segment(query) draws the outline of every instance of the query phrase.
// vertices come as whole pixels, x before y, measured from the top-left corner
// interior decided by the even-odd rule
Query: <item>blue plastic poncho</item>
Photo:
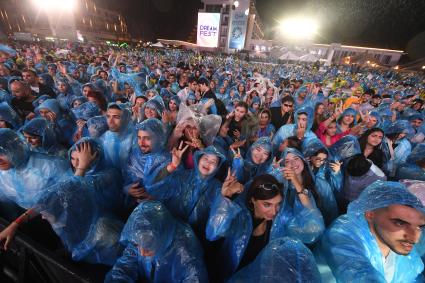
[[[121,126],[119,132],[113,132],[109,130],[103,134],[100,138],[104,149],[105,157],[106,162],[111,165],[120,170],[126,166],[128,159],[129,154],[134,142],[134,128],[131,119],[131,113],[129,109],[123,104],[110,103],[108,107],[115,106],[120,108],[121,112]]]
[[[75,128],[75,124],[67,117],[62,113],[58,100],[54,99],[47,99],[34,110],[35,114],[40,115],[40,109],[46,109],[51,112],[53,112],[56,116],[55,121],[52,121],[52,125],[53,126],[58,138],[64,143],[73,144],[72,136]]]
[[[377,181],[366,188],[361,194],[358,199],[350,203],[347,214],[339,217],[327,231],[324,235],[317,251],[319,261],[326,261],[336,278],[337,282],[388,282],[387,278],[392,282],[415,282],[416,277],[422,272],[424,266],[415,248],[412,251],[409,255],[405,256],[398,255],[394,253],[390,255],[395,257],[393,263],[394,273],[391,279],[386,277],[381,251],[375,238],[372,234],[367,221],[364,216],[365,212],[381,208],[387,207],[394,204],[405,205],[415,208],[424,213],[425,209],[419,199],[408,191],[402,184],[394,182]]]
[[[101,137],[108,129],[107,120],[105,116],[96,116],[87,120],[86,125],[88,132],[89,137],[97,138]]]
[[[220,252],[220,260],[222,264],[223,277],[228,278],[235,272],[244,254],[253,231],[252,215],[246,204],[246,194],[241,194],[233,201],[218,194],[212,205],[206,229],[207,240],[214,241],[224,237],[224,242]],[[286,186],[283,193],[283,199],[278,213],[274,219],[270,233],[270,241],[286,236],[298,239],[305,243],[309,244],[314,242],[318,239],[325,229],[322,216],[317,208],[308,208],[302,205],[298,198],[294,199]]]
[[[294,117],[295,123],[282,126],[275,134],[272,141],[275,154],[277,154],[280,144],[286,139],[291,136],[296,136],[298,127],[298,116],[302,113],[307,114],[307,123],[304,135],[304,139],[309,139],[317,136],[310,130],[313,124],[314,119],[314,115],[313,108],[309,107],[301,107],[295,111]]]
[[[69,166],[65,159],[59,158],[39,153],[31,152],[26,144],[20,138],[18,134],[9,129],[0,129],[0,155],[6,156],[13,167],[8,170],[0,170],[0,195],[14,202],[22,207],[27,209],[32,207],[38,199],[42,191],[62,178],[66,177]]]
[[[343,176],[341,170],[336,173],[329,167],[328,163],[325,162],[321,167],[317,168],[313,168],[312,173],[313,171],[315,186],[320,199],[320,203],[319,207],[323,216],[325,220],[325,224],[328,225],[335,219],[337,218],[339,212],[337,203],[336,199],[339,192],[341,191],[343,182]],[[312,139],[306,140],[303,144],[303,152],[305,157],[308,158],[312,157],[319,149],[325,149],[327,152],[327,149],[319,139]],[[328,157],[329,159],[329,152]]]
[[[300,283],[303,282],[320,283],[320,275],[313,255],[309,249],[298,240],[285,237],[271,241],[262,251],[257,257],[256,260],[236,273],[229,281],[229,283],[257,283],[294,282]]]
[[[123,205],[122,182],[120,172],[113,168],[108,168],[107,164],[105,163],[103,151],[101,144],[96,139],[87,137],[81,139],[70,148],[68,152],[68,158],[71,159],[71,155],[82,143],[86,143],[90,144],[93,154],[96,154],[96,158],[92,161],[90,166],[85,173],[84,177],[81,177],[86,187],[94,191],[94,197],[96,197],[96,201],[99,206],[106,211],[113,212],[119,212]]]
[[[207,271],[203,262],[202,249],[193,232],[188,225],[176,220],[163,204],[157,201],[144,201],[135,209],[129,218],[125,226],[121,236],[121,242],[127,246],[123,254],[106,277],[105,282],[198,282],[200,283],[208,281]],[[142,256],[139,249],[143,249],[154,254],[151,256]]]
[[[125,183],[125,190],[127,191],[132,184],[138,182],[140,186],[143,186],[144,182],[151,183],[160,170],[167,166],[170,161],[171,163],[171,154],[165,150],[165,144],[167,140],[165,131],[162,122],[155,118],[150,118],[137,125],[136,126],[136,136],[138,131],[145,131],[149,133],[151,140],[152,148],[149,153],[143,153],[138,144],[134,145],[129,155],[128,162],[124,171]]]
[[[99,207],[98,199],[95,195],[95,191],[87,187],[87,185],[81,178],[75,177],[71,177],[66,180],[56,183],[44,191],[42,195],[35,206],[35,210],[41,214],[51,225],[56,234],[60,237],[66,248],[71,254],[74,261],[83,261],[91,263],[99,263],[109,265],[113,265],[121,253],[122,249],[119,244],[119,235],[124,224],[115,218],[104,213]]]
[[[59,143],[57,139],[57,135],[53,128],[49,122],[43,118],[34,118],[22,127],[19,131],[22,133],[24,132],[30,135],[37,136],[41,137],[41,145],[37,147],[31,146],[31,151],[43,153],[50,155],[57,156],[64,158],[68,157],[67,156],[67,150]]]
[[[236,176],[239,182],[243,184],[247,183],[251,180],[256,176],[264,174],[268,172],[271,165],[273,156],[272,149],[272,144],[269,137],[263,137],[258,139],[255,143],[252,144],[247,153],[245,159],[241,158],[233,158],[232,169],[236,171]],[[258,147],[262,148],[265,151],[269,152],[269,156],[265,162],[261,164],[255,164],[252,159],[252,151]]]
[[[86,121],[95,116],[97,116],[101,115],[101,113],[99,107],[93,102],[86,102],[75,108],[72,108],[71,111],[73,113],[75,120],[84,120]]]
[[[340,124],[342,120],[345,116],[349,116],[350,115],[354,117],[353,124],[354,125],[358,124],[357,123],[357,115],[358,115],[357,111],[352,108],[349,108],[345,109],[338,120],[337,127],[337,133],[341,133],[342,131],[340,127]]]
[[[161,201],[165,204],[172,214],[178,217],[191,225],[194,229],[198,236],[203,235],[211,205],[216,196],[221,194],[221,190],[222,184],[217,180],[214,177],[221,165],[225,161],[225,157],[215,148],[210,146],[203,150],[197,151],[194,156],[195,165],[194,169],[176,171],[162,180],[153,184],[147,184],[146,187],[148,194]],[[219,162],[214,172],[204,178],[199,174],[198,163],[200,158],[206,154],[210,154],[218,156]]]
[[[56,98],[57,99],[62,110],[66,110],[70,109],[72,101],[73,101],[75,97],[77,97],[69,83],[65,80],[63,79],[59,79],[58,78],[57,83],[61,83],[65,84],[66,88],[65,92],[63,93],[59,93]]]
[[[420,180],[425,181],[425,169],[419,166],[416,162],[420,161],[425,159],[425,144],[418,144],[412,151],[410,155],[407,158],[406,162],[398,167],[395,178],[398,180],[403,179],[407,179]]]
[[[7,122],[12,129],[17,130],[22,124],[22,122],[19,116],[15,111],[14,109],[9,106],[10,105],[5,102],[1,102],[0,105],[0,120]]]
[[[361,149],[357,137],[351,135],[347,135],[342,138],[332,145],[329,149],[332,156],[332,158],[342,160],[344,161],[357,154],[361,154]]]

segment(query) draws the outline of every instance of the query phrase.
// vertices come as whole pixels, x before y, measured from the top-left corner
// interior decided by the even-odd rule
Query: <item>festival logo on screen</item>
[[[232,12],[230,25],[229,46],[230,49],[236,49],[240,50],[244,48],[247,27],[249,8],[249,1],[241,0],[238,7]]]
[[[220,17],[220,13],[198,13],[197,41],[197,46],[208,47],[218,47],[219,31]]]

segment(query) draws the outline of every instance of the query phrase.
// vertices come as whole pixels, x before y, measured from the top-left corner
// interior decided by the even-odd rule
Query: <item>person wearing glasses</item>
[[[328,150],[318,138],[306,140],[303,146],[303,153],[311,167],[316,189],[318,194],[320,197],[320,204],[319,208],[321,211],[327,226],[330,225],[333,220],[337,218],[339,214],[338,205],[336,200],[337,196],[342,189],[343,181],[343,176],[341,170],[342,162],[335,160],[333,163],[328,161],[330,155]]]
[[[294,119],[294,100],[292,96],[284,96],[281,101],[281,106],[279,107],[272,107],[270,108],[271,114],[271,122],[277,131],[281,126],[293,123]]]
[[[272,175],[264,174],[256,177],[246,187],[246,191],[238,196],[230,195],[216,198],[212,206],[206,229],[207,240],[213,241],[224,238],[216,264],[220,269],[221,280],[230,278],[235,272],[252,263],[260,252],[273,240],[286,236],[298,239],[305,243],[314,243],[324,230],[323,217],[304,192],[303,187],[297,185],[299,192],[296,204],[291,203],[288,187],[282,185]]]

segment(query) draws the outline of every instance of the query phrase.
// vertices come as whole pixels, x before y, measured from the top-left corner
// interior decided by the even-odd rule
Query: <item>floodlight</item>
[[[234,5],[237,9],[239,6],[239,1],[234,1]]]
[[[301,39],[306,38],[310,38],[317,33],[318,28],[318,24],[314,20],[307,18],[290,18],[285,20],[280,23],[280,28],[284,35],[289,38]]]

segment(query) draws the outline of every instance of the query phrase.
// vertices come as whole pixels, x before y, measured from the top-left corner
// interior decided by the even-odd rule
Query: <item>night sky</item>
[[[266,29],[266,34],[271,38],[274,34],[274,27],[277,26],[278,20],[288,16],[300,15],[315,18],[320,24],[319,36],[314,42],[321,43],[329,43],[336,42],[354,45],[396,49],[408,51],[411,59],[419,58],[425,56],[425,0],[299,0],[295,1],[285,0],[257,0],[257,8]],[[121,11],[127,20],[131,34],[135,37],[153,41],[157,38],[161,38],[187,40],[197,22],[197,11],[202,5],[200,0],[97,0],[98,4]]]

